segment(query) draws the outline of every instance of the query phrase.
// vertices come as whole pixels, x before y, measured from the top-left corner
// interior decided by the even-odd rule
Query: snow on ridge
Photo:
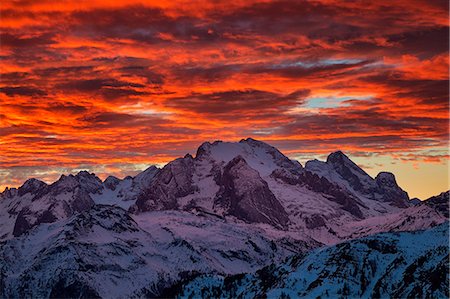
[[[253,273],[232,276],[206,275],[198,277],[184,285],[178,296],[181,298],[210,297],[220,293],[222,298],[253,298],[257,297],[278,298],[338,298],[345,297],[354,298],[393,297],[397,298],[416,297],[448,298],[448,222],[424,231],[393,233],[383,233],[314,250],[305,255],[296,255],[280,264],[273,264]]]

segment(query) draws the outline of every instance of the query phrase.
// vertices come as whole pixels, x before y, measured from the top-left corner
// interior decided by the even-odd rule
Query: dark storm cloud
[[[360,80],[381,85],[391,88],[397,97],[419,99],[422,104],[427,104],[436,105],[436,108],[447,109],[448,107],[448,101],[449,81],[447,80],[405,78],[401,72],[385,72],[380,74],[364,77]]]
[[[137,76],[145,78],[147,83],[149,84],[156,85],[163,85],[164,83],[164,76],[152,70],[145,66],[125,66],[117,69],[125,77],[133,76]]]
[[[78,91],[84,92],[85,91],[89,92],[92,91],[97,91],[103,88],[120,87],[145,87],[145,85],[134,83],[121,81],[114,79],[91,79],[89,80],[74,80],[70,82],[58,85],[57,87],[63,89]]]
[[[53,39],[53,34],[43,34],[38,36],[32,37],[27,37],[15,35],[8,33],[0,33],[0,42],[2,47],[21,48],[28,47],[26,48],[35,47],[48,45],[56,43]]]
[[[232,90],[234,91],[219,92],[207,94],[195,94],[189,97],[183,98],[173,98],[167,101],[166,106],[175,107],[180,109],[211,116],[226,115],[237,118],[243,117],[250,112],[254,117],[261,113],[279,113],[303,103],[305,99],[309,94],[309,90],[300,90],[287,95],[281,95],[274,93],[257,90]]]
[[[312,61],[300,61],[296,62],[290,61],[282,64],[253,66],[246,70],[246,72],[257,74],[265,73],[270,74],[275,74],[280,76],[289,78],[310,77],[322,78],[340,75],[345,75],[346,73],[354,68],[360,68],[368,65],[372,61],[364,61],[352,63],[348,63]]]
[[[0,87],[0,92],[5,94],[9,96],[33,96],[31,97],[39,96],[43,96],[47,95],[46,91],[34,87],[28,86],[8,86],[6,87]]]

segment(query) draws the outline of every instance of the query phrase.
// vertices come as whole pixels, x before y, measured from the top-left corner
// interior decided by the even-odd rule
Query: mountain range
[[[103,181],[94,174],[83,170],[75,175],[63,175],[51,185],[31,177],[19,188],[7,188],[0,196],[0,296],[7,298],[37,297],[42,298],[83,297],[122,298],[161,297],[315,297],[448,297],[448,216],[449,191],[424,201],[412,200],[398,184],[393,173],[380,172],[374,179],[341,151],[331,153],[325,161],[312,160],[303,165],[287,157],[274,147],[263,142],[248,138],[236,143],[216,141],[202,143],[194,156],[189,154],[170,162],[161,169],[153,166],[133,177],[118,178],[110,175]]]

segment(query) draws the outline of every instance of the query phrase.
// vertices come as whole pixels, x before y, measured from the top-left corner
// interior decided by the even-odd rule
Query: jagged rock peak
[[[378,186],[379,190],[383,195],[383,200],[386,201],[392,202],[392,204],[396,206],[402,208],[407,207],[412,203],[410,203],[408,194],[398,186],[394,174],[387,172],[381,172],[376,176],[375,181]]]
[[[95,178],[100,179],[93,173],[89,173],[88,171],[84,170],[80,171],[75,175],[71,174],[66,175],[62,174],[58,180],[57,182],[60,181],[78,181],[83,178]]]
[[[109,176],[104,180],[103,185],[104,183],[105,187],[111,190],[115,190],[116,186],[120,183],[121,180],[114,176]]]
[[[31,179],[26,180],[22,186],[18,188],[30,188],[36,186],[40,186],[47,185],[46,183],[40,180],[33,178],[29,178]]]
[[[28,193],[33,193],[47,186],[49,186],[44,182],[34,178],[31,178],[24,182],[24,184],[20,187],[18,189],[19,194],[22,195]]]
[[[354,162],[346,155],[340,150],[330,154],[327,158],[326,164],[333,165],[331,166],[342,175],[346,176],[350,174],[350,172],[354,172],[360,176],[364,177],[364,180],[373,180],[373,178],[368,174],[359,166]]]
[[[329,164],[351,164],[357,166],[349,157],[342,152],[343,151],[338,150],[329,154],[326,161]]]
[[[95,193],[102,189],[102,183],[101,179],[97,177],[94,173],[90,173],[83,170],[75,175],[71,174],[67,175],[62,175],[59,180],[50,185],[54,193],[59,193],[64,190],[72,190],[77,187],[81,187],[89,193]]]
[[[210,149],[212,145],[210,142],[203,142],[198,148],[196,154],[196,159],[200,158],[208,153],[209,153]],[[222,141],[216,141],[213,143],[217,143]]]
[[[387,172],[380,172],[376,177],[375,179],[378,184],[380,185],[384,185],[390,187],[398,187],[395,176],[393,173]]]
[[[250,145],[256,146],[267,147],[273,147],[262,141],[257,140],[249,137],[250,138],[242,139],[238,142],[241,143],[246,143]]]
[[[79,171],[76,175],[76,176],[81,177],[87,177],[92,175],[95,176],[95,174],[94,173],[90,173],[86,170],[83,170]]]
[[[183,157],[186,159],[193,159],[193,156],[189,153],[188,153]]]
[[[133,178],[139,180],[140,180],[145,177],[151,176],[152,177],[160,170],[159,168],[153,165],[151,165],[143,171],[138,174]]]

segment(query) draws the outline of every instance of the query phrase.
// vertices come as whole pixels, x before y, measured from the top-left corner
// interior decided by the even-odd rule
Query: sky
[[[249,137],[267,142],[301,163],[314,158],[324,159],[332,151],[341,150],[374,177],[381,170],[393,171],[399,184],[413,197],[424,199],[448,189],[449,93],[449,44],[448,1],[387,0],[371,1],[178,1],[103,1],[99,0],[55,1],[5,1],[0,6],[0,188],[20,186],[27,178],[35,177],[51,183],[63,173],[73,173],[85,168],[103,179],[110,174],[122,177],[135,174],[152,164],[161,166],[175,158],[194,152],[201,143],[214,140],[235,141]]]

